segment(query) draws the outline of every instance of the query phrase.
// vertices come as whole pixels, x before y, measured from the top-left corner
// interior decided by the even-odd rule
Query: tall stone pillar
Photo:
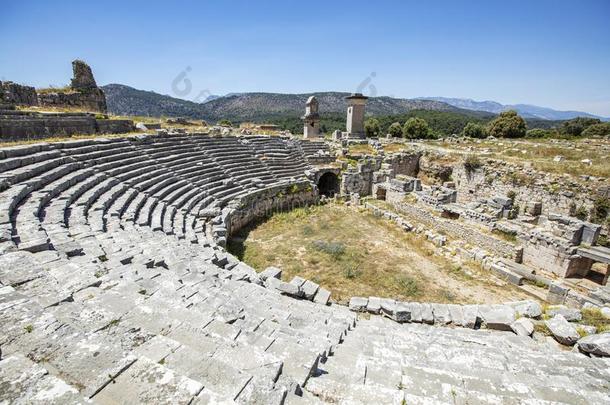
[[[312,96],[308,98],[306,105],[306,113],[302,118],[304,121],[304,138],[308,139],[311,138],[316,138],[320,137],[320,117],[318,111],[318,107],[319,105],[316,96]]]
[[[360,93],[355,93],[345,98],[348,102],[347,115],[347,120],[346,129],[348,134],[348,138],[356,138],[361,139],[365,138],[364,123],[365,105],[368,98]]]

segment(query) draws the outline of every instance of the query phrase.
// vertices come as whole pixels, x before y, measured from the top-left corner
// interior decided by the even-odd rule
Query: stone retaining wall
[[[232,235],[256,219],[263,218],[279,211],[285,211],[318,203],[319,197],[316,188],[307,180],[293,183],[261,189],[257,192],[251,193],[232,203],[212,220],[210,232],[213,239],[220,245],[225,245],[227,237]]]

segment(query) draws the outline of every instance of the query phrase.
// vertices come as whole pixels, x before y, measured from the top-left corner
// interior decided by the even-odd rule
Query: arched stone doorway
[[[319,194],[329,197],[333,197],[339,192],[339,188],[340,184],[338,177],[335,173],[330,172],[326,172],[319,178],[318,182],[318,186]]]

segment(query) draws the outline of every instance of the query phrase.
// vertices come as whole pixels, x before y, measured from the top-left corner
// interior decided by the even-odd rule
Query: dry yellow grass
[[[590,139],[562,140],[540,139],[531,140],[527,139],[515,140],[506,139],[486,140],[470,140],[456,144],[444,142],[431,142],[432,145],[437,145],[447,150],[451,150],[461,154],[486,152],[485,156],[515,163],[529,163],[534,168],[541,171],[555,174],[588,175],[599,177],[610,177],[610,139]],[[553,162],[554,156],[563,156],[564,160],[560,162]],[[592,164],[581,163],[582,159],[590,159]]]
[[[287,281],[298,275],[316,282],[331,291],[335,300],[345,302],[352,296],[377,296],[408,300],[466,303],[473,302],[500,302],[525,297],[522,292],[511,286],[498,287],[481,269],[474,265],[462,267],[457,266],[445,258],[435,255],[434,247],[418,235],[404,232],[392,222],[374,216],[369,212],[341,205],[329,205],[295,210],[290,212],[276,214],[268,220],[241,232],[229,243],[229,250],[259,271],[269,266],[277,266],[283,269],[283,278]]]

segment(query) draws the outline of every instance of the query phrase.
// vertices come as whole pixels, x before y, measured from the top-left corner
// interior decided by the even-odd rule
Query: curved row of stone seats
[[[247,186],[251,184],[251,179],[257,179],[262,183],[266,185],[274,183],[275,179],[268,169],[260,160],[255,157],[253,152],[244,139],[237,137],[214,138],[212,137],[203,137],[196,140],[201,148],[224,169],[239,183]]]
[[[293,140],[288,140],[273,136],[250,136],[245,139],[247,139],[259,158],[263,161],[272,173],[278,178],[284,179],[297,178],[302,178],[307,170],[312,168],[305,160],[303,154],[299,152],[298,146]]]
[[[356,326],[335,349],[334,355],[319,365],[320,372],[306,382],[304,397],[314,403],[318,400],[334,403],[440,404],[475,403],[599,404],[609,402],[610,361],[604,358],[590,358],[574,352],[563,351],[536,343],[530,338],[517,336],[509,332],[457,329],[416,324],[400,325],[378,315],[366,320],[359,320]],[[289,397],[286,403],[298,403],[294,397]]]
[[[164,139],[126,139],[70,142],[0,151],[0,161],[48,151],[61,153],[6,165],[12,181],[0,194],[0,200],[8,206],[8,234],[0,242],[0,402],[71,403],[91,398],[93,403],[178,403],[203,402],[274,403],[359,402],[370,403],[491,402],[526,402],[532,399],[576,403],[607,403],[608,360],[554,351],[512,334],[489,333],[410,324],[401,326],[373,315],[370,320],[356,320],[346,307],[320,305],[286,296],[261,286],[257,273],[205,238],[205,219],[220,214],[224,198],[249,194],[258,188],[242,183],[228,194],[207,195],[204,178],[191,177],[182,165],[152,153],[147,145]],[[183,140],[186,146],[173,149],[176,159],[191,153],[195,138]],[[66,160],[42,173],[36,166],[61,157]],[[162,228],[150,226],[158,211]],[[33,245],[27,238],[38,239],[47,239],[47,244]],[[172,144],[169,138],[163,154],[172,156]],[[18,170],[32,165],[33,173],[25,175]]]
[[[329,145],[325,141],[321,140],[297,140],[298,144],[303,154],[308,160],[320,155],[326,155],[331,156],[331,151]]]
[[[354,322],[353,314],[285,297],[257,285],[241,281],[240,266],[232,259],[218,260],[222,252],[189,243],[185,244],[170,236],[161,236],[147,228],[135,228],[111,234],[110,240],[100,240],[105,250],[105,261],[98,260],[94,267],[84,270],[80,282],[64,286],[52,296],[42,297],[37,277],[56,275],[59,264],[67,260],[42,258],[46,253],[15,252],[0,257],[3,265],[19,256],[25,278],[11,279],[9,274],[0,273],[0,281],[13,286],[0,289],[0,321],[8,326],[0,332],[0,345],[2,349],[1,370],[14,370],[8,364],[33,365],[22,360],[26,357],[46,368],[41,374],[55,382],[54,387],[71,387],[56,392],[89,397],[100,403],[120,399],[124,402],[161,401],[184,397],[186,404],[195,396],[247,403],[281,403],[286,393],[305,383],[321,358],[326,358]],[[26,386],[0,394],[14,396],[8,400],[35,394],[39,382],[18,380]],[[182,391],[183,385],[166,385],[170,374],[194,389]],[[9,382],[12,376],[0,372],[1,383]],[[224,269],[213,264],[225,261]],[[72,277],[81,276],[73,267]]]

